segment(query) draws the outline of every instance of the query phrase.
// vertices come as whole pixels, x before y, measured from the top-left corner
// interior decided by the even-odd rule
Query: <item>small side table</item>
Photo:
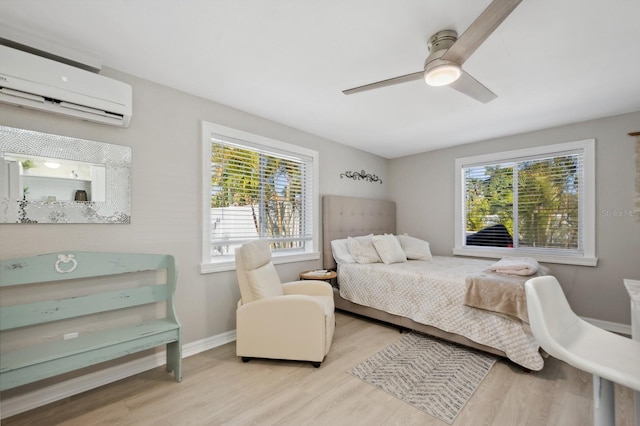
[[[324,274],[314,273],[318,270],[308,270],[300,273],[299,276],[301,280],[317,280],[326,281],[331,284],[333,279],[337,278],[337,273],[334,271],[326,271]]]

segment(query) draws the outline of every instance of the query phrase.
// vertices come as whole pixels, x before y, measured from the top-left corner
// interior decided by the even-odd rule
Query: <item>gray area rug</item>
[[[447,423],[451,424],[493,366],[497,357],[413,332],[411,332],[398,341],[350,369],[348,373]]]

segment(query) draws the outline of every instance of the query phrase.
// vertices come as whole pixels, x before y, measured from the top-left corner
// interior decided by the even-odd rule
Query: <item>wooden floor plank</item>
[[[412,425],[445,426],[443,422],[348,374],[348,369],[403,337],[397,328],[338,311],[336,332],[330,353],[319,369],[313,368],[310,363],[272,360],[254,360],[243,364],[235,354],[235,344],[231,343],[184,359],[184,380],[178,384],[161,367],[1,421],[4,426],[21,425],[147,425],[152,426],[181,425]],[[543,371],[529,373],[504,359],[498,361],[456,419],[453,426],[472,425],[561,425],[566,426],[591,424],[592,413],[591,376],[549,356]],[[633,394],[629,389],[616,385],[616,402],[617,426],[631,426],[633,422]]]

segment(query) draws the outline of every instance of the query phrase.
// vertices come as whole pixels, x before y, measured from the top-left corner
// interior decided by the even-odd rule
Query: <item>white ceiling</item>
[[[286,125],[389,158],[575,122],[640,110],[640,0],[525,0],[464,64],[463,68],[499,96],[493,102],[484,105],[448,87],[435,88],[418,81],[347,96],[341,90],[421,70],[427,53],[427,39],[438,30],[453,29],[461,34],[491,1],[488,0],[117,0],[1,0],[0,19],[14,27],[34,32],[64,46],[101,56],[103,65],[191,93]]]

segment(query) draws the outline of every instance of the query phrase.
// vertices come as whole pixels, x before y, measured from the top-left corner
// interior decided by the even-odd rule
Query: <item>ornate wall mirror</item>
[[[131,223],[131,148],[127,147],[8,127],[0,126],[0,223]]]

